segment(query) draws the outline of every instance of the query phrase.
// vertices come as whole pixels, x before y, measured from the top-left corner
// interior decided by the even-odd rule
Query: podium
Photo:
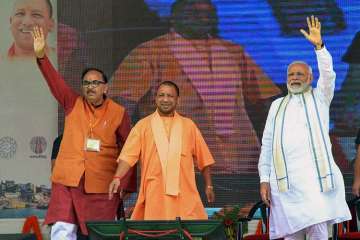
[[[166,221],[162,220],[141,221],[135,220],[127,220],[123,219],[118,221],[96,221],[86,223],[89,233],[90,240],[117,240],[121,239],[126,240],[134,240],[151,239],[172,240],[179,239],[188,240],[192,239],[211,240],[217,240],[226,239],[222,221],[216,220],[183,220],[179,219]]]

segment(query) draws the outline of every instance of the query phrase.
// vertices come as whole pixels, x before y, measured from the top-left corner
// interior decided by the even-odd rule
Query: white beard
[[[305,92],[309,87],[310,85],[306,83],[302,82],[299,86],[297,85],[291,86],[288,82],[287,85],[288,91],[293,94],[297,94]]]

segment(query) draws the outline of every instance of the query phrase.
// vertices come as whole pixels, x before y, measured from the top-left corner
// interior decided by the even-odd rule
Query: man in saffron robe
[[[153,98],[158,84],[167,80],[172,81],[178,85],[182,94],[177,110],[181,114],[191,118],[199,127],[217,163],[214,167],[216,174],[256,173],[258,156],[260,151],[260,145],[255,127],[250,118],[250,112],[253,111],[254,123],[260,123],[263,110],[264,120],[266,115],[268,99],[279,94],[280,90],[245,51],[241,46],[217,37],[217,17],[215,8],[210,0],[176,0],[172,6],[171,20],[172,26],[170,32],[138,46],[125,58],[118,68],[109,87],[110,96],[120,97],[133,102],[136,107],[132,118],[142,118],[154,111]]]
[[[109,187],[109,196],[111,200],[122,182],[123,175],[140,160],[141,170],[141,181],[138,198],[131,218],[138,220],[173,220],[177,217],[184,219],[208,219],[197,189],[195,180],[194,159],[204,178],[206,195],[208,202],[213,202],[215,198],[211,179],[210,166],[214,164],[214,160],[199,130],[191,119],[180,116],[176,111],[179,95],[179,90],[176,84],[170,81],[165,81],[159,85],[155,99],[157,108],[155,112],[139,121],[131,131],[118,159],[119,165],[113,180]]]
[[[130,130],[130,120],[124,108],[106,97],[107,85],[107,77],[101,70],[94,68],[85,69],[82,76],[82,90],[83,96],[79,96],[76,92],[69,88],[65,81],[53,67],[45,54],[45,38],[42,28],[34,27],[32,34],[34,41],[34,49],[39,67],[52,93],[59,103],[65,109],[65,128],[58,155],[56,159],[51,178],[52,182],[52,188],[51,199],[45,221],[46,224],[53,224],[51,231],[51,239],[67,239],[72,240],[77,238],[77,230],[80,226],[81,233],[88,235],[85,222],[89,220],[115,220],[120,201],[119,196],[109,201],[107,193],[108,187],[117,168],[116,160],[121,148],[127,137]],[[129,169],[123,179],[120,188],[128,192],[134,192],[136,188],[136,169]]]
[[[345,194],[344,181],[341,173],[333,158],[331,151],[331,144],[329,136],[329,108],[334,92],[336,76],[334,70],[331,56],[323,44],[321,34],[321,25],[317,18],[313,16],[307,18],[309,33],[302,29],[300,30],[309,42],[314,45],[318,63],[319,77],[316,88],[310,87],[313,77],[311,67],[304,62],[296,61],[288,65],[287,77],[288,95],[274,101],[271,106],[263,135],[261,153],[258,166],[260,178],[260,192],[262,200],[271,207],[270,218],[270,239],[284,238],[286,240],[299,240],[308,235],[309,239],[316,240],[328,239],[328,225],[348,220],[351,216],[345,200]]]

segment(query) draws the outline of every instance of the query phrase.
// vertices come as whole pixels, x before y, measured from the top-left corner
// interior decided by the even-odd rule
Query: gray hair
[[[311,66],[306,63],[307,62],[296,60],[298,61],[294,61],[288,65],[287,69],[287,73],[289,73],[289,71],[290,67],[296,64],[301,64],[307,66],[308,68],[309,73],[312,75],[312,70]]]

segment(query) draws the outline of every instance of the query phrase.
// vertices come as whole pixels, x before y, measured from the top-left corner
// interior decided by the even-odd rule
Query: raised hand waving
[[[37,58],[43,58],[45,54],[46,44],[45,38],[44,35],[43,30],[41,27],[35,26],[34,27],[31,33],[33,40],[34,51]]]
[[[311,17],[307,17],[307,21],[309,33],[307,33],[304,29],[300,29],[300,31],[304,36],[307,39],[317,48],[315,49],[321,49],[323,42],[322,43],[321,28],[321,24],[317,17],[315,17],[312,15]]]

